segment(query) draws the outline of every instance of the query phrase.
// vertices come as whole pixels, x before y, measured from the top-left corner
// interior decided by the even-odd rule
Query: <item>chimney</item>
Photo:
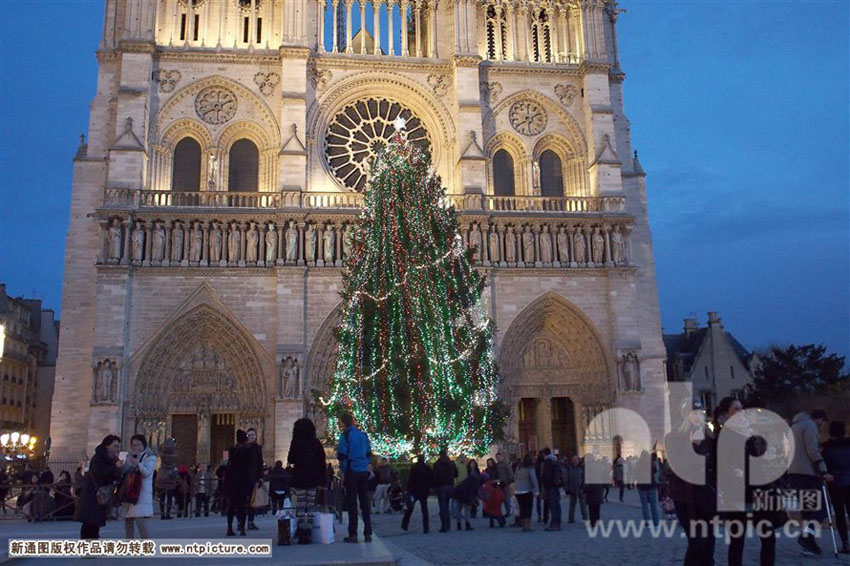
[[[698,330],[698,326],[697,322],[695,318],[684,318],[684,332],[687,338]]]
[[[711,327],[718,326],[716,327],[722,328],[721,319],[717,315],[717,311],[708,311],[708,325]]]

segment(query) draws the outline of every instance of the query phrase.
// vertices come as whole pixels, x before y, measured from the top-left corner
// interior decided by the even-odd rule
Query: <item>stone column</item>
[[[169,220],[165,222],[165,236],[164,253],[161,265],[165,267],[169,266],[171,261],[172,245],[172,228],[173,222]]]
[[[335,53],[338,51],[338,18],[337,16],[339,4],[339,0],[332,0],[332,20],[333,18],[332,27],[332,52]]]
[[[142,262],[142,266],[150,266],[151,264],[152,237],[153,227],[153,222],[146,222],[145,225],[146,236],[145,237],[145,252],[144,259]]]
[[[611,225],[603,225],[602,229],[604,237],[605,244],[604,249],[604,265],[607,267],[614,267],[614,263],[612,257],[611,245],[610,240],[610,235]]]
[[[431,24],[429,28],[429,56],[432,58],[439,58],[439,50],[437,36],[437,12],[436,7],[433,3],[430,8],[429,15],[431,19]]]
[[[192,222],[187,222],[182,225],[183,235],[183,253],[182,253],[180,265],[186,267],[189,265],[189,259],[191,243],[191,234]]]
[[[258,223],[257,229],[258,233],[258,246],[257,259],[256,266],[265,266],[265,235],[267,227],[265,222],[260,222],[262,223]]]
[[[353,0],[345,0],[346,16],[346,53],[353,53],[352,36],[351,16]]]
[[[373,30],[374,34],[373,53],[375,55],[381,55],[380,36],[380,7],[383,2],[380,0],[373,0]]]
[[[324,255],[324,233],[327,228],[327,226],[318,222],[317,221],[314,232],[316,237],[315,254],[315,265],[321,267],[325,266]]]
[[[210,456],[211,417],[210,412],[203,410],[198,414],[197,445],[197,454],[198,462],[210,462]]]
[[[285,265],[285,251],[284,230],[285,220],[281,220],[278,224],[278,245],[276,261],[275,260],[276,265]]]
[[[343,248],[343,238],[344,236],[343,225],[343,223],[335,224],[335,266],[343,266],[343,256],[342,252]]]
[[[528,37],[528,7],[526,3],[520,3],[518,7],[516,20],[518,41],[518,46],[516,60],[526,62],[529,60]]]
[[[365,16],[366,0],[360,0],[360,13],[361,31],[360,54],[366,54],[366,34],[364,33],[366,29],[365,21]]]
[[[324,18],[325,14],[326,0],[317,0],[318,10],[318,27],[317,34],[318,42],[317,48],[320,53],[325,53],[326,51],[324,44]]]
[[[496,29],[494,30],[495,42],[496,60],[499,61],[503,60],[502,28],[502,21],[501,19],[502,7],[499,3],[494,6],[496,18],[495,17],[496,25]]]
[[[552,398],[548,396],[537,399],[536,414],[536,428],[538,440],[538,448],[551,447],[552,441],[552,425],[551,406]]]
[[[391,56],[395,56],[394,49],[394,39],[393,35],[394,31],[393,24],[393,7],[396,1],[397,0],[387,0],[388,16],[388,45],[387,54]]]
[[[421,10],[420,3],[416,3],[414,9],[415,30],[416,52],[416,57],[419,58],[423,57],[422,46],[421,21]]]
[[[246,263],[245,261],[247,249],[247,232],[244,224],[240,223],[238,225],[238,229],[240,236],[240,256],[236,266],[240,267],[245,267]]]
[[[542,226],[532,226],[531,228],[534,235],[534,240],[535,258],[534,267],[542,267],[543,265],[541,249],[540,244],[540,240],[543,233]]]
[[[298,235],[298,256],[297,265],[305,265],[306,244],[304,236],[305,230],[305,222],[301,222],[297,223]]]
[[[569,267],[578,267],[578,264],[576,260],[575,249],[575,243],[574,241],[578,228],[579,227],[575,226],[570,229],[566,229],[568,236],[568,244],[570,260]]]

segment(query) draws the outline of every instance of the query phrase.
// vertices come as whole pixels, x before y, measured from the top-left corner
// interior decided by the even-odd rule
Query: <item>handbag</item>
[[[113,496],[114,492],[114,487],[113,483],[108,485],[99,487],[96,490],[96,501],[98,505],[104,506],[109,505],[112,501]]]
[[[120,488],[118,498],[120,502],[125,502],[134,505],[138,503],[140,497],[142,486],[142,477],[140,471],[131,471],[125,475]]]

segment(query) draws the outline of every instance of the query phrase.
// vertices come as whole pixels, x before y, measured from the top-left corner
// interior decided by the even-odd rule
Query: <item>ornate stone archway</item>
[[[307,415],[316,423],[317,433],[321,439],[328,433],[328,424],[324,413],[313,398],[316,391],[320,395],[326,395],[328,391],[328,385],[335,369],[338,351],[338,342],[333,332],[338,323],[341,304],[338,304],[328,315],[315,335],[309,352],[306,381],[305,398]]]
[[[211,454],[210,440],[210,427],[224,415],[237,428],[255,427],[262,439],[265,417],[268,412],[265,377],[268,373],[268,361],[259,355],[257,344],[247,331],[228,315],[208,304],[202,303],[179,315],[165,325],[139,354],[140,360],[134,382],[131,412],[137,429],[157,440],[177,432],[172,427],[176,420],[196,422],[196,461],[210,461],[210,456],[217,458],[218,454]]]
[[[501,342],[499,361],[502,378],[502,399],[512,408],[507,433],[508,438],[520,440],[521,424],[528,428],[529,422],[519,423],[522,417],[532,419],[531,429],[536,431],[537,448],[552,444],[552,422],[564,422],[552,411],[565,410],[570,411],[569,441],[565,442],[571,450],[577,448],[589,415],[593,415],[613,404],[615,388],[611,362],[602,341],[592,322],[574,305],[557,294],[547,293],[529,304],[511,323]],[[529,407],[533,407],[533,416],[527,416]]]

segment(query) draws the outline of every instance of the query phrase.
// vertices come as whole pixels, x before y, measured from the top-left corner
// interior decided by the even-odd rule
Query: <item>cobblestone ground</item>
[[[545,532],[543,523],[533,523],[534,532],[524,533],[517,528],[490,529],[489,520],[479,517],[472,520],[473,531],[456,532],[454,520],[450,533],[439,533],[439,516],[436,500],[433,496],[430,500],[431,534],[422,534],[421,515],[417,505],[408,533],[400,528],[402,513],[374,515],[373,528],[403,565],[412,566],[429,563],[437,565],[480,564],[508,564],[514,566],[531,566],[577,564],[626,564],[637,561],[641,566],[682,564],[686,545],[681,529],[677,529],[674,538],[652,538],[647,532],[640,537],[622,537],[615,532],[610,538],[590,538],[583,523],[566,524],[566,507],[562,498],[563,531]],[[805,557],[799,552],[796,540],[777,538],[777,565],[819,565],[850,564],[850,556],[834,559],[829,531],[825,531],[819,541],[824,553],[820,558]],[[625,503],[609,502],[602,505],[602,520],[612,519],[640,521],[642,517],[636,491],[627,491]],[[745,545],[744,565],[758,565],[760,542],[756,539],[748,539]],[[718,539],[715,552],[716,565],[726,565],[727,546]]]

